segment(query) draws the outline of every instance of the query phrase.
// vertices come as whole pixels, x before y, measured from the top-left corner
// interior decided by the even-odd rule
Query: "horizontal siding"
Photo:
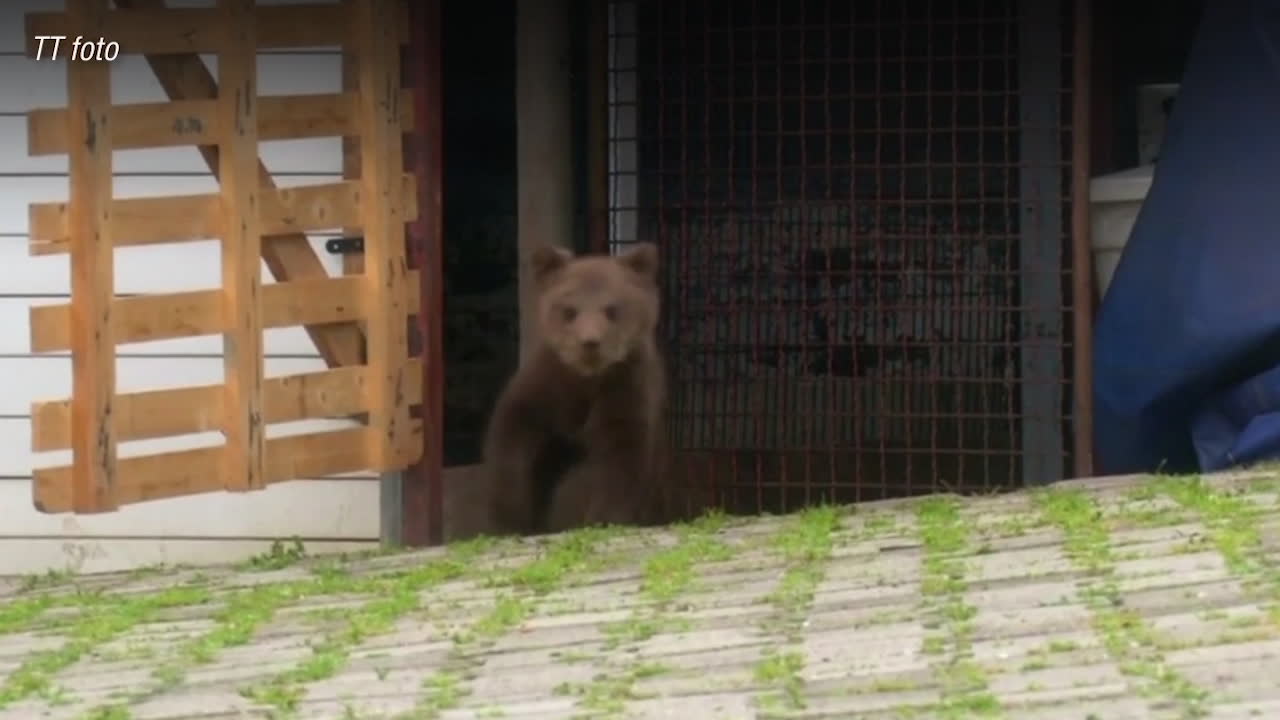
[[[29,479],[33,467],[67,466],[71,463],[71,450],[65,450],[34,453],[31,448],[32,427],[30,416],[0,417],[0,454],[0,483],[15,480]],[[119,444],[118,453],[121,458],[219,446],[224,442],[222,434],[215,431],[124,442]],[[315,419],[303,421],[267,425],[266,434],[269,438],[346,429],[357,426],[354,421],[343,419]],[[374,476],[366,471],[335,476],[357,481],[374,480]]]
[[[71,361],[68,355],[44,357],[17,356],[0,358],[0,373],[5,377],[22,378],[22,382],[10,384],[0,395],[0,478],[28,478],[32,468],[68,464],[71,458],[69,450],[32,453],[30,408],[32,403],[69,397],[71,388]],[[132,356],[117,358],[117,388],[122,393],[221,383],[224,377],[222,358],[217,356],[177,358],[162,356]],[[125,442],[119,448],[122,457],[211,446],[222,443],[222,434],[212,432]],[[266,429],[269,437],[336,430],[355,426],[355,422],[340,417],[269,424]],[[325,364],[320,357],[266,358],[266,376],[272,377],[324,370]],[[370,472],[344,474],[348,477],[374,478]]]
[[[58,11],[65,8],[64,0],[5,0],[0,5],[0,54],[24,55],[25,49],[24,17],[26,13],[35,11],[42,12]],[[340,0],[257,0],[258,5],[331,4]],[[167,0],[166,5],[170,7],[214,7],[217,0]],[[281,54],[301,54],[337,50],[331,47],[316,47],[314,48],[294,48],[272,52]]]
[[[118,294],[164,293],[217,288],[220,284],[221,260],[217,240],[184,243],[118,248],[115,254],[116,266],[115,288]],[[0,295],[24,297],[54,296],[63,302],[70,292],[70,269],[68,255],[29,256],[24,222],[23,232],[0,236]],[[334,233],[317,233],[309,235],[313,247],[330,274],[341,274],[341,257],[324,251],[324,241]],[[0,225],[14,222],[14,216],[0,214]],[[0,196],[0,205],[16,206],[12,199]],[[274,282],[263,263],[264,280]]]
[[[29,205],[33,203],[56,203],[68,201],[69,183],[66,175],[0,176],[0,236],[26,238],[29,228]],[[195,175],[156,172],[146,175],[116,175],[113,180],[114,198],[172,196],[218,192],[218,183],[212,174]],[[273,175],[275,185],[282,188],[333,183],[342,180],[341,173],[316,173],[304,175]]]
[[[163,562],[200,564],[238,560],[270,548],[270,538],[302,537],[313,552],[367,548],[378,538],[378,484],[371,472],[283,483],[253,494],[219,493],[126,506],[116,513],[85,516],[41,514],[31,505],[31,468],[69,463],[70,452],[31,453],[30,403],[70,395],[70,362],[65,353],[30,356],[29,306],[69,301],[69,259],[64,255],[30,257],[27,250],[28,205],[39,202],[66,202],[68,187],[66,156],[28,157],[26,113],[35,108],[64,107],[67,99],[64,62],[33,61],[24,56],[24,13],[63,9],[62,1],[10,0],[0,6],[0,123],[0,377],[23,380],[0,385],[0,550],[0,575],[66,567],[83,572],[117,570]],[[216,239],[195,242],[123,248],[116,250],[116,289],[119,294],[160,293],[217,288],[220,284],[220,250]],[[120,392],[220,383],[223,377],[220,335],[122,345],[117,366]],[[218,192],[218,185],[196,148],[122,150],[114,153],[114,195],[119,198]],[[341,91],[341,56],[335,47],[261,53],[257,62],[260,95],[332,93]],[[261,142],[259,154],[280,188],[341,181],[341,142],[338,137]],[[266,331],[267,375],[273,376],[322,370],[325,366],[302,328],[283,328]],[[111,65],[114,103],[164,102],[168,99],[143,57],[123,56]],[[221,444],[219,432],[122,443],[121,457]],[[268,437],[350,427],[347,420],[319,420],[268,426]],[[309,236],[328,272],[341,274],[341,258],[323,251],[323,242],[340,230],[336,228]],[[213,6],[215,0],[169,0],[171,6]],[[202,57],[216,78],[217,58]],[[259,0],[263,5],[317,0]],[[264,282],[274,281],[263,263]]]
[[[341,137],[263,141],[259,143],[259,158],[273,175],[341,175]],[[0,115],[0,137],[6,140],[0,147],[0,174],[5,176],[24,175],[49,175],[65,177],[68,172],[68,157],[64,154],[33,156],[28,154],[27,117],[23,114]],[[208,166],[195,147],[116,150],[113,155],[113,170],[116,175],[154,175],[167,176],[176,174],[211,176]]]
[[[259,96],[290,95],[339,92],[341,86],[341,56],[337,51],[281,54],[259,53],[258,64]],[[60,107],[66,106],[67,94],[64,63],[54,61],[38,61],[19,55],[0,56],[0,86],[7,89],[0,99],[0,114],[24,113],[33,108]],[[121,55],[111,66],[111,95],[114,104],[165,102],[168,98],[143,56]],[[202,55],[206,65],[216,77],[217,56]]]
[[[30,482],[0,482],[0,510],[6,519],[0,526],[0,543],[5,538],[35,537],[61,534],[84,539],[120,537],[186,538],[190,539],[295,536],[306,539],[365,540],[378,537],[377,484],[336,479],[290,481],[253,493],[215,493],[126,506],[117,512],[81,516],[41,514],[32,507]],[[336,508],[336,512],[324,515],[296,511],[314,504]],[[208,511],[211,505],[218,507],[217,514]]]
[[[272,549],[272,540],[266,539],[95,539],[81,539],[73,536],[9,539],[0,538],[0,575],[30,575],[53,570],[89,573],[117,572],[162,565],[202,566],[242,562]],[[375,541],[309,541],[304,544],[307,552],[312,555],[369,550],[379,546]]]
[[[64,304],[69,302],[69,297],[45,297],[37,298],[0,296],[0,336],[0,357],[31,355],[30,328],[30,310],[31,306]],[[222,339],[220,335],[205,335],[201,336],[123,344],[117,346],[117,355],[121,357],[142,356],[163,356],[170,357],[195,356],[207,357],[220,355],[222,351]],[[271,328],[264,331],[264,349],[268,358],[285,357],[316,357],[317,349],[302,326]],[[68,355],[69,351],[41,355],[41,357]]]
[[[51,400],[68,397],[71,390],[71,357],[63,355],[0,357],[0,377],[10,378],[0,395],[0,416],[10,417],[27,415],[32,402]],[[223,360],[220,356],[173,358],[162,356],[137,356],[117,357],[117,390],[122,393],[218,383],[223,379]],[[265,360],[265,375],[271,377],[323,370],[326,366],[321,357],[272,357]]]

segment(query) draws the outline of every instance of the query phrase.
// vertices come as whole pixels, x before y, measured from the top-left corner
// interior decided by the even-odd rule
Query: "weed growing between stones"
[[[835,533],[840,529],[840,516],[837,508],[830,506],[817,506],[800,512],[777,536],[773,548],[783,559],[786,569],[778,586],[768,597],[782,619],[788,624],[787,631],[792,632],[798,630],[805,613],[811,605],[817,587],[824,577],[833,546]]]
[[[50,593],[31,597],[23,597],[5,602],[0,608],[0,635],[22,632],[30,628],[34,621],[50,609],[66,603],[65,597]]]
[[[600,527],[588,527],[562,534],[551,543],[546,552],[530,562],[513,569],[492,574],[486,584],[499,590],[494,606],[472,624],[471,628],[455,638],[455,643],[461,646],[490,641],[522,623],[533,614],[539,601],[552,592],[561,588],[570,575],[600,569],[603,565],[618,561],[617,555],[600,552],[608,542],[621,537],[624,532],[622,528]]]
[[[576,576],[612,566],[626,556],[625,552],[610,549],[607,544],[628,534],[628,529],[609,527],[588,527],[562,534],[551,542],[546,552],[529,562],[512,569],[493,573],[485,584],[500,589],[492,608],[473,622],[469,628],[454,637],[454,651],[446,666],[429,675],[424,682],[422,694],[415,708],[395,720],[434,720],[443,712],[457,707],[470,692],[464,681],[472,674],[471,662],[465,654],[467,649],[492,643],[536,614],[540,603],[550,594],[561,589]]]
[[[1080,595],[1091,611],[1094,628],[1108,652],[1118,663],[1122,673],[1145,682],[1147,691],[1174,704],[1185,718],[1198,718],[1206,716],[1207,691],[1195,685],[1164,663],[1155,635],[1139,614],[1124,607],[1124,598],[1114,577],[1114,560],[1108,532],[1101,518],[1100,508],[1094,499],[1079,490],[1049,489],[1036,493],[1034,497],[1043,516],[1065,534],[1064,547],[1073,564],[1091,577],[1083,586]]]
[[[321,572],[305,580],[266,584],[228,593],[221,609],[213,615],[214,627],[178,646],[172,654],[164,658],[152,671],[153,683],[128,691],[121,701],[93,708],[90,713],[126,712],[129,703],[139,703],[179,685],[193,667],[214,662],[220,652],[231,647],[242,646],[251,641],[257,630],[272,619],[278,610],[308,598],[344,593],[375,592],[379,587],[380,578],[374,577],[355,579],[336,573]]]
[[[458,707],[463,699],[471,694],[464,684],[464,677],[461,673],[451,670],[445,669],[430,674],[423,683],[423,693],[415,708],[396,720],[433,720],[439,717],[442,712]]]
[[[673,547],[654,554],[645,562],[640,592],[649,602],[635,610],[629,619],[605,626],[606,648],[614,649],[622,645],[642,642],[674,626],[669,613],[680,597],[693,588],[696,582],[698,564],[706,562],[725,561],[733,556],[732,548],[717,536],[727,524],[727,518],[722,512],[712,511],[691,522],[672,526],[679,540]],[[600,673],[589,683],[579,685],[566,683],[557,688],[557,693],[578,696],[577,706],[590,718],[612,717],[624,712],[627,700],[639,699],[634,687],[637,680],[668,672],[664,666],[637,658],[625,664],[620,671]]]
[[[1268,557],[1263,546],[1260,521],[1276,508],[1263,508],[1238,494],[1216,489],[1198,477],[1162,477],[1152,484],[1153,489],[1199,515],[1208,530],[1208,540],[1217,550],[1233,574],[1258,588],[1265,599],[1267,615],[1280,625],[1280,569],[1275,560]],[[1257,492],[1271,492],[1272,478],[1267,478],[1252,485],[1247,489]]]
[[[49,569],[42,573],[34,573],[24,576],[21,590],[27,592],[61,587],[71,583],[75,576],[70,570]]]
[[[1198,477],[1161,477],[1149,487],[1199,515],[1209,531],[1209,538],[1234,574],[1255,578],[1271,574],[1270,580],[1280,579],[1265,558],[1260,555],[1261,539],[1258,521],[1265,511],[1238,495],[1216,490]]]
[[[775,610],[765,622],[765,632],[781,631],[790,645],[800,643],[799,634],[817,588],[825,576],[836,533],[840,527],[840,512],[833,506],[817,506],[802,511],[791,518],[773,539],[772,551],[781,557],[785,568],[782,578],[767,599]],[[794,710],[805,709],[803,671],[805,662],[803,653],[770,648],[757,663],[753,673],[755,681],[771,689],[756,700],[764,708],[783,707]]]
[[[934,616],[938,629],[924,638],[923,651],[928,654],[947,654],[934,668],[940,682],[941,700],[933,711],[937,717],[957,720],[1003,716],[1003,710],[997,698],[989,691],[985,670],[971,659],[972,620],[978,610],[963,599],[967,588],[965,560],[972,555],[969,521],[961,516],[959,503],[951,497],[936,497],[921,501],[916,506],[917,525],[924,551],[921,586],[926,611]]]
[[[603,630],[607,637],[606,649],[613,649],[621,645],[642,642],[652,637],[668,627],[666,612],[676,599],[691,588],[696,580],[695,569],[698,563],[723,561],[733,557],[729,546],[716,536],[726,525],[726,516],[718,511],[713,511],[691,522],[672,526],[672,531],[678,535],[678,542],[672,547],[654,554],[645,562],[640,592],[651,602],[635,610],[629,619],[606,625]]]
[[[451,545],[444,556],[410,569],[373,578],[351,578],[331,573],[330,578],[334,583],[329,592],[364,592],[372,595],[371,599],[347,615],[344,627],[327,635],[312,646],[312,655],[301,663],[265,681],[242,688],[241,695],[270,707],[277,717],[291,717],[305,693],[306,685],[331,677],[345,666],[351,650],[368,638],[391,631],[396,621],[408,613],[419,608],[421,593],[426,589],[463,576],[471,570],[471,564],[484,548],[483,540]]]
[[[262,572],[282,569],[296,564],[307,557],[305,546],[300,538],[294,537],[288,543],[278,539],[273,541],[268,551],[250,557],[246,562],[242,564],[241,568],[250,571]]]
[[[565,682],[556,686],[552,691],[558,695],[576,696],[578,708],[586,711],[575,717],[579,720],[587,718],[603,718],[616,717],[624,712],[627,700],[638,699],[634,689],[635,683],[639,680],[664,674],[670,669],[659,663],[633,662],[628,664],[622,671],[612,674],[602,673],[587,683],[577,683]]]
[[[67,641],[57,649],[34,653],[0,684],[0,708],[31,695],[49,691],[55,674],[74,663],[95,649],[139,624],[147,621],[164,609],[202,604],[209,601],[211,595],[206,587],[179,586],[158,593],[135,596],[123,595],[97,595],[92,602],[86,601],[80,614],[69,626],[66,632]]]

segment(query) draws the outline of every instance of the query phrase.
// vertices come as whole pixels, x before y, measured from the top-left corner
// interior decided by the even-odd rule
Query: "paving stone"
[[[1060,702],[1043,705],[1031,705],[1009,708],[1004,714],[1005,720],[1156,720],[1159,716],[1153,714],[1146,700],[1124,694],[1126,689],[1120,688],[1115,696],[1100,698],[1076,699],[1069,702]]]
[[[469,575],[421,590],[418,604],[396,609],[381,595],[339,593],[298,598],[259,618],[223,614],[232,592],[314,578],[320,570],[340,568],[353,578],[404,572],[441,558],[445,550],[304,560],[292,566],[261,572],[238,567],[160,570],[76,578],[45,587],[21,578],[0,578],[0,605],[48,596],[62,603],[0,633],[1,691],[25,688],[0,709],[0,720],[82,720],[106,704],[127,701],[134,720],[271,718],[276,710],[244,696],[248,686],[295,674],[296,719],[383,719],[421,709],[442,686],[458,691],[431,716],[449,720],[495,717],[562,720],[584,713],[583,694],[623,701],[627,718],[819,718],[900,719],[908,709],[927,719],[942,699],[943,674],[958,661],[972,663],[1009,720],[1174,720],[1186,709],[1166,690],[1126,671],[1134,657],[1175,673],[1182,681],[1209,691],[1206,716],[1223,720],[1280,716],[1280,627],[1270,614],[1280,588],[1234,573],[1213,543],[1214,527],[1161,496],[1136,498],[1132,489],[1149,481],[1137,477],[1061,483],[1088,492],[1099,506],[1114,562],[1109,575],[1088,574],[1065,552],[1063,532],[1045,523],[1027,492],[988,498],[955,498],[971,540],[959,561],[964,581],[943,595],[922,595],[925,553],[912,500],[870,503],[842,516],[827,561],[805,561],[816,572],[807,603],[789,608],[772,604],[789,568],[773,540],[794,518],[734,518],[717,537],[734,555],[692,567],[691,583],[661,607],[641,591],[648,558],[681,542],[682,532],[658,528],[619,534],[592,553],[611,562],[604,569],[569,573],[551,593],[488,584],[494,569],[511,570],[544,557],[555,536],[499,543],[469,564]],[[112,606],[185,583],[208,590],[208,602],[160,610],[133,625],[102,626]],[[253,631],[245,644],[211,645],[210,662],[196,663],[183,652],[183,643],[234,627],[248,621]],[[777,652],[798,654],[794,672],[806,705],[797,711],[766,702],[781,686]],[[466,639],[508,596],[521,598],[510,627],[491,637]],[[1280,519],[1263,511],[1252,516],[1273,569],[1280,558]],[[1126,644],[1106,643],[1100,634],[1099,609],[1137,620]],[[1115,607],[1086,604],[1085,589],[1104,580],[1120,593]],[[1279,493],[1271,488],[1237,496],[1262,508],[1276,508]],[[1208,477],[1217,488],[1247,487],[1247,475]],[[655,633],[641,640],[611,642],[628,625]],[[60,599],[77,590],[102,593],[89,605]],[[80,626],[83,652],[58,659]],[[167,665],[184,671],[170,687],[155,672]],[[370,604],[389,615],[386,624],[368,625]],[[321,655],[314,647],[323,641],[338,643]],[[948,642],[962,631],[963,651]],[[946,613],[972,607],[962,620]]]
[[[972,622],[974,640],[981,640],[1022,636],[1037,636],[1068,631],[1087,625],[1091,617],[1090,610],[1083,605],[1066,604],[1041,607],[1027,607],[1015,610],[987,611],[979,610]],[[981,608],[970,601],[970,605]]]

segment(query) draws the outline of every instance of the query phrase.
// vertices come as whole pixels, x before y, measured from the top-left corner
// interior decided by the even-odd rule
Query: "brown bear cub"
[[[575,256],[569,251],[548,246],[533,251],[530,260],[537,300],[537,344],[499,396],[484,439],[481,483],[488,506],[489,534],[537,534],[599,524],[647,524],[661,522],[665,504],[665,368],[655,340],[659,312],[658,249],[647,242],[618,256]]]

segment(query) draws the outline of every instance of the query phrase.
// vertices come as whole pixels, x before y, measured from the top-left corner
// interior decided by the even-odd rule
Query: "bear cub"
[[[617,256],[579,255],[549,245],[534,250],[529,259],[536,290],[537,341],[534,348],[500,394],[486,431],[481,469],[490,534],[535,534],[600,524],[648,524],[661,522],[666,501],[665,428],[666,381],[664,363],[656,344],[656,328],[660,309],[657,246],[647,242]]]

